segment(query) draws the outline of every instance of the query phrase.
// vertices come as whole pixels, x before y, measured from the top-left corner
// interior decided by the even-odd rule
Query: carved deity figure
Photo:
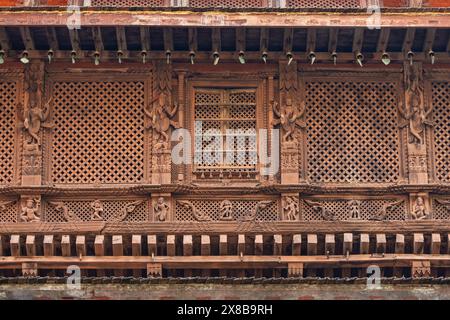
[[[155,140],[155,144],[154,148],[157,150],[162,149],[167,149],[169,145],[170,139],[168,132],[171,126],[175,128],[179,128],[179,124],[171,119],[174,117],[178,109],[178,105],[175,103],[172,107],[170,100],[171,100],[166,93],[161,93],[158,97],[149,104],[149,108],[145,108],[144,111],[148,118],[150,119],[149,124],[146,128],[148,129],[153,128],[156,134]]]
[[[169,210],[170,208],[168,204],[166,203],[164,198],[160,196],[154,206],[155,219],[156,217],[157,221],[163,222],[166,221],[167,217],[169,214]]]
[[[38,199],[27,199],[24,206],[22,206],[20,220],[23,222],[36,222],[40,221],[40,216],[39,212],[40,202]]]
[[[41,105],[42,99],[42,81],[37,81],[36,85],[29,86],[26,102],[26,105],[19,104],[18,108],[21,125],[27,132],[31,138],[28,142],[28,144],[35,144],[40,147],[41,143],[40,136],[40,131],[42,127],[47,128],[52,128],[53,124],[47,122],[51,111],[52,99],[51,97],[45,104],[43,109]]]
[[[399,111],[401,115],[406,121],[400,126],[403,127],[409,126],[410,139],[410,143],[417,144],[424,144],[425,125],[432,125],[432,121],[428,119],[432,111],[432,106],[426,106],[424,96],[424,88],[423,88],[421,71],[418,66],[414,66],[405,72],[405,80],[406,84],[405,97],[405,103],[401,102],[399,104]]]
[[[233,219],[233,214],[232,216],[233,210],[233,206],[232,202],[228,200],[225,200],[221,202],[220,209],[220,220],[224,221],[228,221]]]
[[[102,217],[104,210],[103,203],[99,200],[95,200],[95,201],[91,203],[91,207],[93,210],[93,212],[91,216],[91,220],[103,220],[103,217]]]
[[[349,214],[351,219],[360,219],[360,208],[361,202],[357,200],[351,200],[348,204]]]
[[[297,130],[299,128],[305,128],[306,124],[300,118],[304,115],[305,111],[305,103],[303,102],[298,105],[294,105],[292,99],[288,98],[287,97],[285,105],[280,107],[276,101],[271,101],[272,108],[274,113],[277,118],[273,122],[274,126],[280,125],[283,131],[282,141],[288,142],[296,140]]]
[[[414,205],[413,210],[411,215],[414,220],[421,220],[429,218],[429,212],[427,212],[427,211],[424,200],[422,197],[417,197],[417,198]]]
[[[295,221],[298,219],[299,213],[299,205],[294,197],[286,197],[284,201],[283,210],[286,218],[290,221]]]

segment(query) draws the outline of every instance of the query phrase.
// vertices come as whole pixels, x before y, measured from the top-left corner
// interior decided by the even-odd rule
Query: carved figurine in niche
[[[95,201],[91,203],[91,207],[93,210],[93,212],[91,216],[91,220],[97,221],[99,220],[103,220],[103,218],[102,216],[104,212],[104,208],[103,203],[99,200],[95,200]]]
[[[160,196],[154,206],[154,212],[156,220],[162,222],[166,221],[167,217],[169,214],[169,210],[170,208],[168,204],[166,203],[164,198]]]
[[[300,119],[304,114],[306,109],[304,101],[297,105],[295,105],[291,99],[287,97],[285,105],[281,106],[275,101],[271,101],[272,108],[274,113],[277,118],[273,122],[274,126],[280,125],[283,131],[282,141],[289,142],[296,140],[298,134],[297,129],[307,127],[304,121]]]
[[[416,144],[423,144],[425,139],[424,134],[426,125],[432,125],[432,121],[428,119],[432,111],[432,106],[426,106],[424,96],[424,90],[422,80],[421,70],[416,66],[411,67],[409,71],[406,71],[405,80],[406,84],[405,97],[405,104],[401,100],[399,103],[399,111],[401,115],[406,121],[400,127],[409,127],[410,139],[409,143]]]
[[[221,202],[220,207],[220,220],[224,221],[228,221],[233,220],[233,214],[232,216],[233,210],[233,206],[232,202],[228,200],[225,200]]]
[[[293,197],[287,197],[284,199],[283,210],[285,217],[290,221],[294,221],[298,220],[299,212],[299,205],[295,198]]]
[[[155,141],[154,149],[157,150],[164,149],[168,149],[170,141],[169,132],[170,127],[179,128],[179,124],[171,119],[176,115],[178,108],[177,102],[172,105],[170,97],[165,93],[161,93],[158,97],[149,104],[150,108],[145,108],[144,111],[148,118],[150,119],[149,124],[146,128],[147,129],[153,128],[156,134]]]
[[[34,145],[41,146],[40,133],[41,127],[48,128],[52,128],[53,124],[47,122],[51,111],[52,102],[52,98],[50,98],[43,108],[41,107],[42,97],[42,82],[38,81],[36,86],[30,86],[27,104],[29,104],[24,106],[20,103],[18,107],[18,112],[19,118],[21,122],[20,126],[24,128],[27,132],[31,138],[27,142],[28,145]],[[36,92],[33,92],[33,88],[35,88]]]
[[[424,200],[422,197],[417,197],[417,198],[413,207],[413,211],[412,211],[411,215],[414,220],[419,220],[428,219],[430,215],[426,208]]]
[[[351,219],[360,219],[360,209],[361,201],[355,200],[350,200],[348,204],[349,215]]]
[[[20,220],[23,222],[39,222],[40,220],[39,207],[40,209],[40,200],[38,199],[34,199],[30,198],[25,201],[25,205],[23,207],[22,205]]]

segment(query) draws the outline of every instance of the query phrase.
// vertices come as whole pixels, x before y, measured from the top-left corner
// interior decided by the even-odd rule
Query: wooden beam
[[[95,256],[100,257],[105,256],[105,236],[103,235],[96,235],[94,242],[94,246]],[[96,270],[96,274],[98,277],[102,277],[105,276],[105,271],[100,269],[98,270]]]
[[[157,239],[156,235],[148,235],[147,238],[148,253],[150,257],[151,256],[154,255],[155,256],[158,254],[157,249]]]
[[[416,254],[422,254],[424,251],[424,237],[422,233],[414,233],[413,238],[413,253]]]
[[[101,52],[104,51],[104,46],[102,38],[101,31],[100,27],[91,27],[92,35],[94,41],[95,49],[97,52]]]
[[[293,237],[292,251],[292,255],[294,256],[299,255],[297,256],[301,255],[301,242],[302,244],[301,235],[299,234],[294,234]]]
[[[403,52],[405,56],[409,51],[411,51],[413,43],[414,43],[415,31],[417,30],[414,28],[408,28],[406,32],[405,37],[403,43]]]
[[[380,32],[380,33],[377,45],[377,52],[384,53],[382,52],[386,52],[389,41],[390,33],[391,29],[389,28],[382,28]]]
[[[21,37],[25,48],[25,50],[30,51],[34,50],[35,48],[34,42],[29,28],[27,27],[22,27],[18,30],[20,30]]]
[[[425,37],[424,44],[423,48],[425,53],[428,53],[431,49],[432,51],[434,43],[436,36],[436,28],[428,28],[426,31],[426,35]]]
[[[18,257],[21,255],[20,250],[20,236],[18,235],[11,235],[10,242],[10,248],[11,256],[14,257]]]
[[[118,257],[124,255],[123,239],[121,235],[113,235],[112,240],[113,257],[114,256]],[[118,277],[124,275],[124,273],[123,269],[115,269],[114,271],[114,275]]]
[[[170,256],[175,256],[176,252],[175,235],[167,235],[166,241],[167,245],[167,255]]]
[[[127,45],[125,29],[125,27],[121,26],[117,27],[116,26],[116,30],[117,46],[119,51],[125,52],[128,50]]]
[[[348,257],[351,255],[353,246],[353,234],[351,233],[344,233],[343,240],[343,252],[344,256]],[[349,268],[342,268],[341,272],[341,276],[344,278],[350,277],[351,275],[351,269]]]
[[[316,49],[316,35],[317,33],[315,28],[308,28],[307,33],[307,50],[305,50],[309,53],[310,52],[314,52]]]
[[[83,257],[87,255],[86,246],[86,239],[84,235],[79,235],[77,236],[76,237],[76,253],[78,257]]]
[[[268,51],[269,43],[269,32],[268,28],[261,28],[260,33],[260,51],[264,52],[265,50],[266,52]]]
[[[254,242],[255,248],[255,255],[262,255],[263,253],[263,235],[256,235],[255,238],[255,244]]]
[[[188,36],[189,50],[192,51],[196,52],[198,49],[197,30],[196,28],[188,28]]]
[[[163,30],[164,46],[164,50],[167,51],[173,51],[173,29],[171,28],[164,28]]]
[[[68,235],[63,235],[61,241],[61,246],[62,256],[65,257],[70,257],[71,255],[71,251],[70,236]]]
[[[221,50],[221,33],[219,28],[213,28],[211,33],[212,49],[214,51],[220,52]]]
[[[44,256],[54,256],[55,254],[54,236],[52,235],[45,235],[44,237],[43,246]]]
[[[335,235],[333,234],[326,234],[325,237],[325,254],[328,255],[334,255],[335,253]],[[330,268],[326,268],[324,271],[324,276],[327,277],[332,278],[334,275],[334,270]]]
[[[26,252],[27,256],[36,256],[36,247],[35,236],[33,235],[27,235],[26,240]]]
[[[293,28],[285,28],[284,30],[283,49],[285,53],[288,52],[292,52],[293,48]]]
[[[228,254],[228,239],[227,235],[220,235],[219,238],[219,254],[223,256]]]
[[[398,254],[404,254],[405,250],[405,236],[402,234],[396,234],[395,247],[395,253]],[[395,268],[394,266],[393,271],[394,276],[399,278],[403,276],[403,272],[402,268],[396,267]]]
[[[210,256],[211,254],[211,245],[210,236],[208,235],[202,235],[201,238],[201,255],[204,256]]]
[[[308,256],[313,256],[317,255],[317,246],[318,242],[317,235],[315,234],[308,234],[307,237],[307,252]],[[307,270],[307,276],[310,277],[316,277],[316,270],[317,269],[308,267]]]
[[[361,52],[364,39],[364,28],[355,28],[354,32],[353,43],[353,50],[352,48],[353,53]]]
[[[379,255],[380,254],[386,253],[386,247],[387,243],[386,236],[385,234],[376,234],[376,251]]]
[[[329,41],[328,45],[329,53],[331,53],[336,52],[337,48],[337,43],[339,31],[339,28],[330,28],[329,31]]]
[[[0,257],[3,256],[4,249],[5,245],[4,247],[5,237],[1,235],[0,236]]]
[[[150,36],[149,28],[146,26],[142,26],[141,25],[140,30],[141,46],[142,50],[146,51],[150,51],[151,47]]]
[[[49,27],[45,29],[49,46],[49,48],[53,50],[54,51],[59,50],[59,45],[57,37],[55,28],[53,27]]]
[[[193,242],[192,235],[184,235],[183,238],[183,255],[186,256],[192,256],[193,252]]]
[[[7,52],[11,49],[11,45],[10,40],[6,31],[5,27],[0,27],[0,45],[3,51]]]
[[[441,242],[441,235],[437,233],[433,233],[432,235],[431,242],[431,254],[440,254]]]

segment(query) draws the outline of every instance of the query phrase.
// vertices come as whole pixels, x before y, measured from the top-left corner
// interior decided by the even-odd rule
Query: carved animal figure
[[[195,220],[201,222],[211,221],[211,219],[208,215],[201,211],[196,208],[195,207],[190,201],[179,200],[178,203],[183,206],[191,210],[192,213]]]
[[[273,201],[271,200],[267,201],[261,201],[257,203],[255,207],[248,212],[242,220],[245,221],[255,221],[260,210],[262,210],[268,207]]]
[[[390,202],[384,203],[381,209],[371,217],[368,219],[371,220],[380,221],[388,219],[387,218],[388,212],[396,208],[403,203],[403,200],[400,200],[395,202]]]
[[[329,221],[335,221],[338,219],[337,218],[334,213],[327,209],[322,203],[318,202],[311,201],[309,200],[305,200],[305,204],[306,203],[313,208],[312,209],[318,213],[324,220]]]

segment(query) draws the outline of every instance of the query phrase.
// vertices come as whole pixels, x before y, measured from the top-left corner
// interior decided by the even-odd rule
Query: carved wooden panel
[[[259,201],[257,200],[213,200],[209,201],[201,200],[181,200],[181,202],[176,200],[175,221],[198,221],[194,214],[193,209],[200,215],[204,214],[205,218],[204,221],[245,221],[254,214],[256,214],[253,220],[258,221],[274,221],[279,220],[279,215],[278,202],[274,200]]]
[[[397,90],[395,82],[307,81],[306,88],[308,164],[308,181],[319,183],[356,183],[360,182],[373,183],[394,182],[398,180],[400,171],[398,122],[396,105],[397,101]]]
[[[0,200],[0,223],[5,223],[9,222],[14,223],[18,221],[18,205],[17,201],[5,200]]]
[[[1,127],[0,136],[0,185],[5,185],[10,184],[13,182],[15,174],[15,143],[16,121],[16,115],[15,110],[17,94],[17,82],[0,81],[0,129]]]
[[[450,199],[442,198],[434,198],[432,204],[432,218],[438,220],[450,220]]]
[[[311,221],[315,221],[332,220],[341,221],[376,220],[376,216],[386,216],[379,219],[380,220],[405,220],[407,216],[407,209],[406,202],[398,199],[387,199],[385,200],[377,199],[317,199],[303,199],[301,202],[301,212],[302,220]],[[334,219],[328,219],[323,216],[326,210]],[[318,210],[318,206],[324,209],[322,210]]]
[[[432,82],[432,102],[434,111],[433,114],[435,125],[434,129],[435,141],[435,155],[436,175],[439,181],[449,183],[450,181],[450,111],[449,107],[450,103],[450,82],[444,81]]]
[[[143,109],[145,101],[144,82],[136,81],[130,81],[98,82],[90,81],[88,82],[57,82],[53,83],[54,111],[53,120],[55,124],[53,131],[51,181],[60,184],[79,184],[100,183],[104,184],[123,183],[138,183],[144,180],[144,120]]]
[[[257,151],[256,138],[256,90],[250,89],[237,89],[233,90],[223,89],[200,89],[195,92],[195,173],[202,178],[207,178],[226,173],[232,177],[247,177],[250,173],[254,174],[256,170]],[[222,153],[222,157],[220,158],[216,152]],[[219,134],[224,139],[218,139]],[[227,154],[233,156],[227,159]],[[208,150],[216,150],[212,153]]]
[[[144,222],[149,220],[149,206],[147,201],[143,200],[138,201],[134,200],[91,200],[87,201],[71,200],[66,201],[49,201],[46,203],[46,207],[44,219],[47,222],[88,221],[131,222]],[[94,201],[102,209],[98,211],[100,218],[94,216]],[[66,219],[68,215],[70,218]]]
[[[287,7],[310,8],[314,7],[315,8],[359,8],[361,4],[361,0],[313,0],[315,1],[307,0],[287,0]]]

